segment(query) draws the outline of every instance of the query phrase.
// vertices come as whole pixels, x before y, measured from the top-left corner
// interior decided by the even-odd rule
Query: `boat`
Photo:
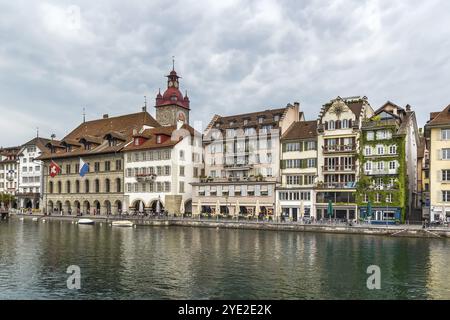
[[[90,219],[79,219],[78,222],[78,224],[87,225],[93,225],[94,223],[94,221]]]
[[[38,220],[38,218],[36,217],[34,218],[32,218],[33,223],[34,222],[37,222]]]
[[[126,220],[122,220],[118,221],[114,221],[112,222],[112,226],[121,227],[133,227],[133,222]]]

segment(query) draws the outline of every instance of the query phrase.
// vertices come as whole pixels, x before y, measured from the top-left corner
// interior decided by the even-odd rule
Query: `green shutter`
[[[283,143],[282,146],[282,151],[285,152],[286,152],[286,143]]]
[[[286,160],[281,160],[281,164],[280,165],[281,169],[285,169],[286,167]]]

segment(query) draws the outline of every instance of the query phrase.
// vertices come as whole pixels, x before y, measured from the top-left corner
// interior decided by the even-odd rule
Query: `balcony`
[[[397,169],[393,169],[385,168],[381,169],[375,168],[374,169],[365,171],[365,175],[393,175],[398,174]]]
[[[135,177],[137,181],[142,182],[146,182],[150,181],[151,182],[155,180],[157,176],[157,175],[152,173],[150,174],[136,174]]]
[[[315,184],[315,187],[319,189],[352,189],[356,188],[356,182],[319,182]]]
[[[325,172],[355,172],[356,170],[356,165],[336,165],[334,166],[322,166],[322,170]]]
[[[356,152],[356,144],[352,144],[350,145],[327,145],[322,147],[324,153],[343,153]]]
[[[249,170],[253,168],[253,165],[247,162],[245,163],[229,163],[224,165],[224,168],[228,170]]]

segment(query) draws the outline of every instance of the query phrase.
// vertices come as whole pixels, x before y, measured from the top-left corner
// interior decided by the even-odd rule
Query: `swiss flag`
[[[52,160],[49,167],[50,171],[49,173],[52,178],[59,174],[61,172],[61,168],[54,162]]]

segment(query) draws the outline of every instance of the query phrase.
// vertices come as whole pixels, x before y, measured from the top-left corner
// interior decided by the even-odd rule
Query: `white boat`
[[[94,223],[94,221],[90,219],[79,219],[78,222],[78,224],[87,225],[93,225]]]
[[[133,227],[134,224],[130,221],[126,220],[121,220],[119,221],[114,221],[112,222],[112,226],[121,227]]]
[[[38,220],[38,218],[36,217],[34,218],[32,218],[33,223],[34,222],[37,222]]]

